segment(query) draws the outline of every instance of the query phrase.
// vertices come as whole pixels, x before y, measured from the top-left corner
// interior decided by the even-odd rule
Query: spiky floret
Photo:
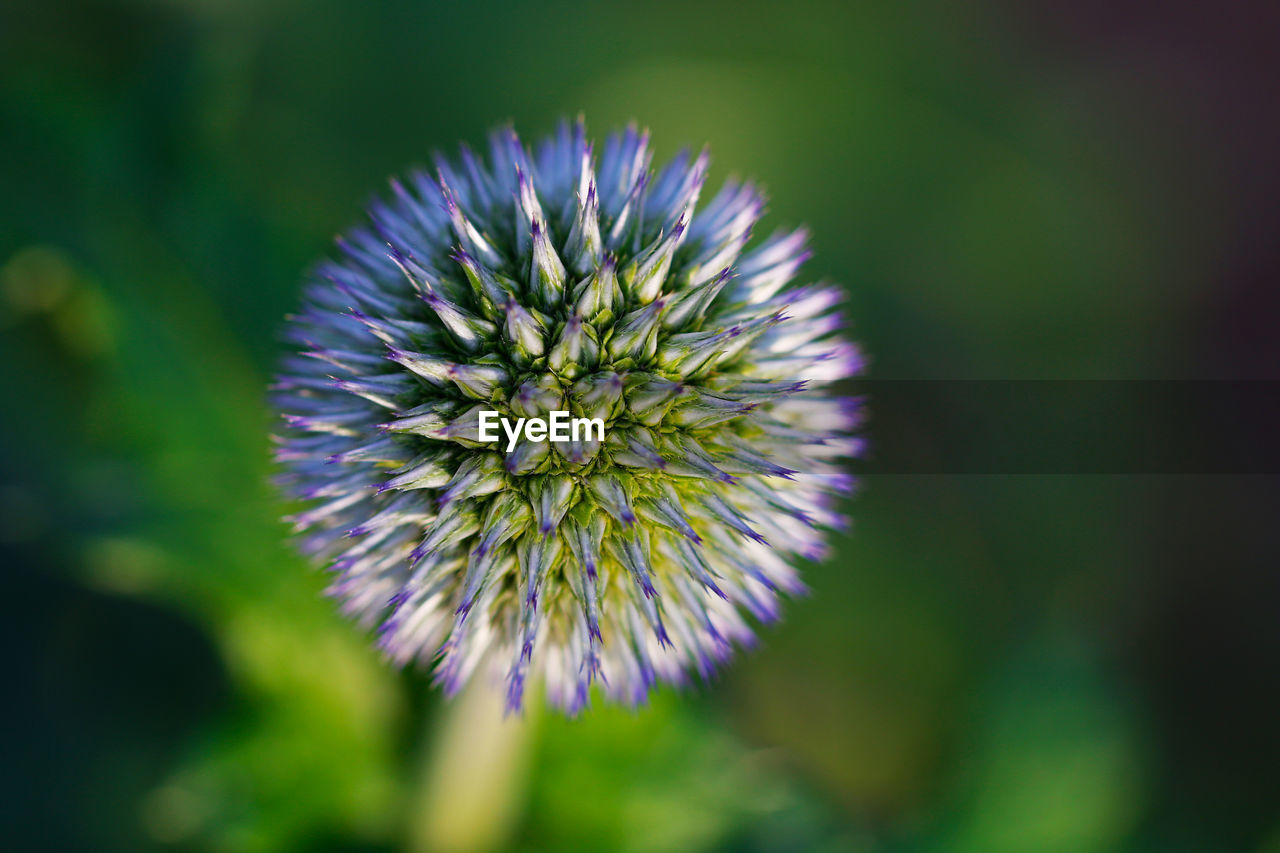
[[[657,681],[681,684],[692,671],[704,677],[753,636],[748,618],[770,623],[778,617],[778,594],[803,590],[792,561],[823,556],[823,530],[842,524],[833,499],[852,485],[840,462],[858,450],[856,403],[823,394],[822,387],[859,369],[858,350],[839,338],[838,289],[792,282],[807,253],[805,230],[782,231],[746,249],[765,202],[753,183],[731,180],[695,216],[709,157],[682,154],[653,174],[647,133],[632,128],[610,137],[598,159],[580,121],[528,151],[510,129],[492,135],[487,164],[464,146],[457,161],[437,158],[436,174],[415,172],[368,208],[369,223],[337,239],[341,259],[320,264],[306,286],[303,309],[288,323],[288,339],[298,347],[273,388],[286,427],[277,438],[284,488],[307,505],[290,519],[308,553],[337,573],[330,589],[346,613],[379,630],[379,644],[396,663],[435,660],[435,678],[452,694],[479,670],[505,676],[509,708],[519,708],[528,678],[540,673],[552,703],[572,714],[586,705],[593,681],[613,700],[640,704]],[[478,414],[487,409],[514,420],[560,410],[606,421],[605,441],[521,442],[512,449],[482,441]]]

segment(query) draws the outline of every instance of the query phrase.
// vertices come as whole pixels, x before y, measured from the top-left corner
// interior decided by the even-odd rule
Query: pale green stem
[[[409,849],[423,853],[476,853],[497,849],[508,841],[523,811],[529,784],[529,759],[538,713],[537,701],[530,701],[524,716],[504,716],[504,693],[477,677],[442,713],[428,742],[413,799],[410,804]]]

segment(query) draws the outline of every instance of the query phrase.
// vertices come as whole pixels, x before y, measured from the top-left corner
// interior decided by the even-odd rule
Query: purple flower
[[[492,135],[487,163],[464,147],[458,160],[437,159],[436,175],[414,172],[368,209],[369,222],[338,239],[339,258],[317,266],[287,333],[298,353],[287,357],[273,397],[285,424],[277,441],[282,485],[306,506],[290,518],[306,552],[335,572],[331,591],[347,614],[378,630],[378,644],[395,662],[432,661],[436,678],[451,694],[477,673],[505,679],[509,707],[520,708],[526,686],[540,679],[554,705],[574,714],[586,704],[594,682],[613,700],[635,705],[658,680],[681,685],[753,639],[750,622],[778,619],[780,594],[804,591],[794,563],[825,553],[824,531],[843,524],[833,502],[853,485],[841,462],[857,452],[858,407],[823,390],[861,367],[860,352],[839,337],[838,289],[793,282],[808,253],[805,230],[782,231],[747,248],[765,203],[754,183],[731,181],[699,208],[709,157],[682,154],[653,173],[647,133],[633,128],[609,137],[598,156],[580,121],[528,151],[509,129]]]

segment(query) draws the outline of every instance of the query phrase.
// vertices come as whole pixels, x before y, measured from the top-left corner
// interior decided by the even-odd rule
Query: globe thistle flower
[[[705,678],[738,647],[752,644],[752,622],[770,623],[779,617],[779,595],[803,591],[794,562],[824,556],[824,530],[842,525],[832,503],[853,485],[840,460],[857,452],[857,405],[822,390],[859,369],[859,351],[839,337],[838,289],[793,282],[808,253],[806,230],[781,231],[748,249],[765,201],[754,183],[731,180],[699,209],[709,158],[683,153],[653,173],[647,133],[632,128],[609,137],[599,156],[580,122],[527,150],[510,129],[492,135],[487,162],[464,146],[456,160],[436,157],[436,173],[414,172],[368,209],[368,223],[337,239],[340,258],[321,263],[307,282],[302,310],[289,319],[288,338],[300,351],[289,357],[273,389],[286,426],[276,440],[283,485],[307,507],[290,518],[305,551],[336,573],[329,591],[345,613],[378,630],[380,648],[395,662],[433,661],[435,678],[451,695],[479,671],[505,678],[508,708],[519,709],[529,679],[541,676],[550,702],[571,714],[586,706],[593,682],[612,700],[638,705],[658,681],[682,685],[693,672]],[[493,442],[486,416],[530,423],[558,412],[604,425],[564,441],[539,441],[533,429]]]

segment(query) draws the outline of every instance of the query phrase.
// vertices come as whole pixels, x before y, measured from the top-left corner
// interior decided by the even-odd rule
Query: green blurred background
[[[1275,198],[1278,194],[1275,15],[1153,3],[908,3],[859,8],[829,1],[610,4],[255,0],[60,0],[0,5],[0,550],[5,576],[0,847],[17,851],[739,850],[744,851],[1280,851],[1280,605],[1277,477],[1084,470],[1045,445],[1025,466],[984,472],[981,460],[1027,428],[1017,401],[968,408],[962,473],[943,439],[962,380],[1277,379]],[[597,135],[633,118],[652,128],[659,155],[709,142],[718,180],[733,171],[766,182],[773,224],[809,222],[817,255],[806,272],[846,284],[852,332],[872,354],[873,447],[903,447],[865,462],[854,530],[828,562],[806,569],[813,592],[713,685],[682,696],[663,691],[639,714],[600,708],[573,722],[540,713],[500,726],[482,695],[445,706],[420,672],[394,672],[319,593],[325,582],[290,549],[270,487],[264,392],[301,274],[392,174],[508,120],[530,137],[581,111]],[[1057,423],[1106,451],[1106,413]],[[876,382],[896,382],[892,403],[875,412]]]

